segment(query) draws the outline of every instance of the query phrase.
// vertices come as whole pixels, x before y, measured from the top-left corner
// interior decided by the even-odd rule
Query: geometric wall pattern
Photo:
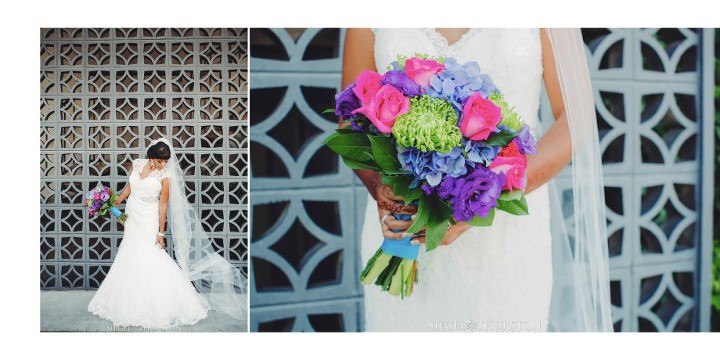
[[[709,278],[707,251],[710,242],[712,209],[704,199],[712,192],[712,168],[703,165],[703,149],[712,143],[712,132],[702,131],[712,120],[712,110],[703,105],[712,101],[712,76],[708,77],[707,63],[712,64],[712,31],[686,29],[583,29],[595,96],[605,184],[613,320],[616,331],[708,331],[702,319],[708,318]],[[358,241],[367,193],[354,174],[320,143],[338,125],[334,114],[320,114],[325,109],[333,107],[333,94],[339,90],[343,29],[252,29],[251,34],[252,100],[252,232],[251,331],[362,331],[362,289],[358,281],[359,261]],[[570,179],[567,169],[555,181],[566,202],[571,202]],[[546,98],[540,112],[545,125],[552,121]]]
[[[337,128],[337,117],[333,114],[321,114],[325,109],[334,107],[334,94],[339,90],[340,80],[343,31],[336,29],[251,29],[251,178],[252,185],[251,238],[251,331],[358,331],[362,322],[362,289],[357,280],[359,273],[359,238],[362,213],[367,193],[351,171],[339,162],[337,157],[322,145],[322,140]]]
[[[705,222],[711,222],[712,211],[703,211],[710,202],[703,188],[707,181],[712,182],[712,170],[702,165],[704,149],[712,145],[712,137],[704,133],[703,126],[712,122],[712,113],[703,109],[704,102],[708,101],[705,81],[712,83],[712,76],[704,70],[706,63],[712,63],[712,37],[712,32],[694,29],[583,29],[592,76],[604,169],[613,316],[616,331],[688,331],[709,330],[700,319],[709,319],[709,308],[705,294],[709,288],[707,265],[703,256],[712,237]]]
[[[171,139],[183,168],[186,190],[216,250],[246,275],[247,271],[248,135],[248,86],[247,29],[184,29],[144,28],[118,29],[103,28],[99,29],[41,29],[40,50],[40,138],[41,142],[40,247],[40,284],[42,289],[96,289],[106,276],[122,239],[123,227],[114,219],[89,219],[83,204],[84,193],[100,182],[119,192],[125,185],[131,160],[143,156],[151,140],[160,137]],[[167,248],[171,253],[172,229],[168,229]]]

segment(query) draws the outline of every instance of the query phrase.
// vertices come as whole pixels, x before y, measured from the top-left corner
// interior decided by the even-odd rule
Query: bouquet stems
[[[403,298],[408,297],[412,294],[414,283],[418,283],[417,258],[420,246],[411,244],[411,241],[414,236],[410,236],[397,240],[385,238],[382,246],[376,252],[366,265],[360,276],[360,281],[366,285],[374,283],[380,287],[382,291],[387,291],[389,294]],[[409,220],[411,215],[407,214],[392,214],[399,220]]]
[[[109,210],[118,220],[121,224],[124,224],[127,219],[127,215],[121,212],[117,207],[113,206],[112,205],[109,209]]]

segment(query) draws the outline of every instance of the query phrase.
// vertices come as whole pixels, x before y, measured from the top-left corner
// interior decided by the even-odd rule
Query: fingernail
[[[401,235],[401,237],[409,237],[415,235],[414,233],[403,232]]]
[[[420,243],[420,241],[418,240],[411,240],[410,244],[411,243],[413,245],[419,245]]]
[[[417,218],[417,214],[413,214],[411,217],[412,220],[415,220]]]

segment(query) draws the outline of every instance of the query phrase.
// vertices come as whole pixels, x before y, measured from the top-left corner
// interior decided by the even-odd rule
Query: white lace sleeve
[[[162,169],[159,174],[159,180],[161,181],[167,178],[171,178],[171,172],[167,170],[167,167],[166,167]]]
[[[143,161],[143,159],[135,159],[133,160],[132,161],[132,167],[130,171],[130,174],[136,170],[142,171]]]

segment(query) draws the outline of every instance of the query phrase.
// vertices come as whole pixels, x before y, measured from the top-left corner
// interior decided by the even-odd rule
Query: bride
[[[182,174],[175,152],[170,142],[164,138],[152,141],[145,158],[133,160],[128,183],[118,198],[116,206],[127,199],[125,213],[129,216],[124,225],[123,238],[112,266],[104,280],[88,306],[88,311],[112,322],[114,326],[138,326],[150,329],[167,329],[196,323],[206,317],[210,308],[222,311],[240,321],[244,321],[246,308],[245,291],[245,278],[235,267],[214,251],[194,210],[187,201]],[[166,218],[172,233],[173,250],[177,263],[165,251]]]
[[[528,156],[527,185],[529,216],[514,216],[498,212],[490,228],[473,227],[460,222],[449,229],[440,247],[427,254],[421,250],[418,260],[419,283],[409,298],[402,299],[383,293],[376,287],[365,287],[365,327],[367,331],[443,331],[454,330],[501,331],[611,331],[609,288],[602,179],[592,96],[580,30],[494,29],[348,29],[345,41],[343,60],[342,89],[350,84],[363,69],[384,72],[397,55],[411,56],[421,54],[454,58],[460,63],[476,61],[535,134],[539,133],[538,111],[543,80],[556,122],[539,138],[537,156]],[[363,263],[367,262],[382,241],[381,236],[399,239],[412,222],[397,220],[379,204],[403,199],[394,196],[390,187],[380,183],[378,174],[367,170],[356,170],[371,195],[366,212],[362,238]],[[575,229],[566,229],[552,183],[546,184],[572,160]],[[570,235],[552,236],[553,227]]]

